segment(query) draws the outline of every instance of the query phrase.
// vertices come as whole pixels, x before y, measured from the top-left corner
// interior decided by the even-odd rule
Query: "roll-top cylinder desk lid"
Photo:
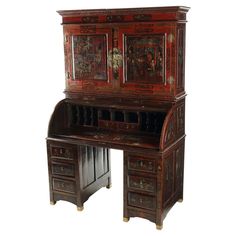
[[[79,103],[81,102],[70,99],[64,99],[57,104],[51,118],[48,129],[48,139],[56,141],[64,139],[71,143],[77,143],[78,141],[85,144],[96,145],[126,150],[130,151],[131,150],[141,149],[146,150],[162,150],[167,149],[168,145],[173,144],[185,136],[184,121],[185,106],[184,99],[170,108],[163,109],[136,109],[136,107],[117,107],[97,106]]]
[[[184,66],[185,58],[185,32],[186,14],[189,9],[189,7],[168,7],[113,9],[83,10],[73,10],[57,11],[62,17],[62,22],[64,34],[65,70],[66,87],[65,92],[67,97],[81,100],[95,98],[99,100],[112,98],[116,99],[123,98],[131,99],[136,98],[138,103],[143,100],[162,101],[168,101],[175,102],[185,96]]]

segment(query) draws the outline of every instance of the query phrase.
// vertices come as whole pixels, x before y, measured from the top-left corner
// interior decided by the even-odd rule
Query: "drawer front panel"
[[[156,183],[155,179],[151,178],[149,178],[138,176],[134,176],[130,175],[129,177],[128,175],[128,187],[131,188],[136,189],[153,193],[155,193],[156,187]]]
[[[74,181],[65,180],[53,178],[53,190],[55,190],[63,192],[75,194],[76,192],[76,186]]]
[[[52,163],[52,174],[55,175],[62,175],[74,177],[75,173],[75,170],[74,165],[66,164],[56,163]]]
[[[74,160],[76,156],[76,148],[68,147],[58,146],[54,145],[50,145],[50,153],[52,158],[62,159],[67,160]]]
[[[141,194],[129,192],[128,195],[128,205],[138,207],[147,209],[151,210],[155,210],[156,208],[156,197],[143,195]]]
[[[156,173],[156,161],[152,159],[148,159],[144,157],[145,158],[130,156],[128,160],[128,169],[131,170],[143,171],[147,172]]]

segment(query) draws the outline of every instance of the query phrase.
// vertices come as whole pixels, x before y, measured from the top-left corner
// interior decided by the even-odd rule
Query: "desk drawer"
[[[152,196],[149,196],[136,193],[128,192],[128,205],[138,207],[147,209],[151,210],[155,210],[156,208],[156,197]]]
[[[48,143],[49,147],[49,154],[51,158],[61,159],[66,160],[75,160],[75,159],[77,155],[77,149],[76,145],[71,145],[65,144],[58,142]]]
[[[143,157],[135,156],[131,156],[131,154],[128,158],[128,169],[130,170],[143,171],[147,172],[156,173],[156,160]]]
[[[59,179],[53,178],[53,190],[59,191],[62,192],[70,193],[75,194],[76,192],[76,185],[74,181]]]
[[[149,178],[140,176],[136,176],[130,175],[128,177],[128,187],[131,188],[135,189],[149,192],[154,193],[156,192],[156,180],[153,178]]]
[[[70,164],[55,163],[53,162],[51,166],[52,168],[52,174],[55,175],[60,175],[74,177],[75,175],[75,170],[74,165]]]

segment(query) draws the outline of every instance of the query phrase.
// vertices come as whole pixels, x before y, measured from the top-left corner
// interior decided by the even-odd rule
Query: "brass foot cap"
[[[184,201],[183,200],[182,198],[177,201],[180,202],[180,203]]]
[[[161,230],[163,227],[163,225],[160,225],[156,224],[156,229]]]
[[[112,185],[111,183],[107,185],[106,188],[109,189],[113,186]]]
[[[52,205],[55,205],[56,203],[56,201],[50,201],[51,206]]]
[[[78,212],[79,211],[83,211],[84,207],[77,207]]]
[[[127,217],[123,217],[123,221],[126,222],[130,221],[129,220],[129,218]]]

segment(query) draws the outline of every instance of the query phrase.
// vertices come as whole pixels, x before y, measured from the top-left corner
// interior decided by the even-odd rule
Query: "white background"
[[[235,112],[236,26],[234,1],[176,1],[142,0],[118,1],[106,0],[92,1],[45,0],[37,1],[24,0],[18,1],[2,0],[0,4],[0,90],[0,235],[99,235],[125,235],[129,233],[135,235],[236,235],[236,198],[235,149],[236,143]],[[64,98],[64,62],[61,19],[55,10],[71,9],[163,6],[164,5],[184,5],[192,7],[188,14],[186,56],[186,90],[188,94],[186,112],[186,150],[184,200],[182,204],[178,203],[172,208],[164,222],[163,231],[156,231],[155,224],[140,218],[133,218],[127,223],[123,223],[122,155],[122,151],[112,151],[112,170],[113,186],[111,190],[101,189],[85,203],[83,212],[77,212],[74,204],[60,201],[54,206],[49,206],[49,194],[45,139],[49,119],[54,107],[58,101]]]

